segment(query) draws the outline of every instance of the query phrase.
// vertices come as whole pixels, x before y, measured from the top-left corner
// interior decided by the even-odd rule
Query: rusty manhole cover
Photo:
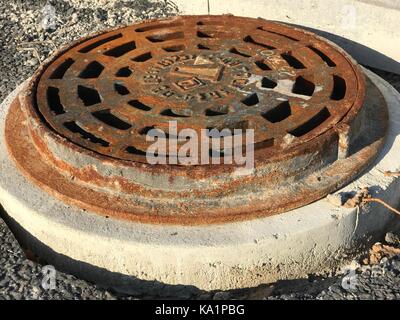
[[[365,105],[365,80],[361,71],[345,52],[312,33],[282,24],[263,20],[230,16],[185,16],[172,19],[148,21],[81,40],[58,53],[36,73],[8,118],[7,136],[15,142],[8,144],[10,152],[24,173],[50,193],[76,205],[106,215],[147,222],[193,224],[231,221],[278,213],[310,203],[337,189],[350,181],[374,159],[386,133],[386,109],[377,109],[373,120],[365,121],[370,111]],[[234,164],[165,165],[149,165],[146,160],[146,151],[151,142],[145,140],[150,129],[167,130],[170,120],[176,121],[179,130],[191,128],[198,132],[203,129],[254,129],[255,171],[243,176]],[[365,134],[372,121],[379,134]],[[221,157],[221,150],[209,149],[211,154]],[[167,136],[169,142],[177,137]]]
[[[278,153],[270,147],[281,145],[288,138],[293,146],[312,139],[336,125],[353,108],[358,109],[363,101],[364,87],[359,74],[346,57],[311,35],[278,25],[251,19],[243,19],[226,16],[221,19],[197,17],[192,17],[162,22],[158,21],[136,25],[92,38],[68,50],[57,58],[46,68],[38,81],[36,102],[40,113],[55,131],[79,145],[99,153],[116,158],[146,162],[145,152],[151,142],[146,142],[145,135],[150,128],[166,129],[169,121],[174,120],[178,122],[178,129],[189,128],[197,130],[208,128],[255,128],[255,141],[268,155]]]

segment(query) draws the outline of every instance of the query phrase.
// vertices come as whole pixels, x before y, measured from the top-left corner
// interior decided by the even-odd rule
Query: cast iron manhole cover
[[[26,136],[20,138],[19,145],[9,146],[13,155],[26,174],[51,193],[85,208],[107,215],[148,222],[187,223],[223,222],[277,213],[315,201],[348,182],[373,160],[385,134],[385,109],[375,113],[381,136],[371,136],[369,141],[361,141],[360,135],[364,133],[366,109],[364,105],[365,88],[364,77],[358,66],[340,49],[314,34],[279,23],[227,15],[223,16],[185,16],[172,19],[148,21],[81,40],[57,54],[36,73],[22,97],[21,106],[23,113],[15,111],[9,122],[27,119]],[[146,140],[146,134],[152,129],[168,131],[169,121],[175,121],[179,130],[192,129],[199,133],[203,129],[254,129],[255,169],[251,174],[242,175],[238,167],[232,164],[183,166],[177,165],[149,165],[146,160],[146,150],[152,142]],[[221,156],[221,151],[210,148],[210,154]],[[15,136],[15,125],[8,133]],[[167,135],[167,141],[178,139]]]
[[[280,25],[252,19],[245,19],[225,16],[220,18],[189,17],[168,21],[153,21],[110,32],[80,43],[64,52],[48,66],[38,80],[36,103],[40,113],[54,130],[79,145],[102,154],[117,158],[146,162],[145,152],[151,142],[146,142],[145,136],[150,128],[167,129],[170,120],[177,121],[178,129],[191,128],[197,131],[208,128],[255,129],[255,140],[263,151],[282,145],[286,138],[293,146],[312,139],[336,125],[352,108],[359,108],[363,99],[363,85],[358,72],[346,57],[324,42],[311,35]]]

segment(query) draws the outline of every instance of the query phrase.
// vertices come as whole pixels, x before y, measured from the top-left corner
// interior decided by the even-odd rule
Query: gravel
[[[0,100],[4,99],[15,87],[34,72],[42,61],[44,60],[57,49],[85,35],[89,35],[98,31],[132,23],[139,20],[170,16],[178,13],[176,6],[170,1],[133,0],[115,1],[94,0],[88,1],[69,1],[59,0],[55,1],[33,0],[24,1],[18,0],[1,0],[0,5],[0,93]],[[79,2],[85,4],[78,7]],[[51,8],[45,4],[52,4]]]
[[[6,225],[0,218],[0,237],[1,241],[0,250],[0,299],[113,299],[114,295],[93,285],[66,274],[57,273],[56,278],[56,289],[47,290],[43,288],[42,283],[44,276],[41,265],[27,259],[15,238]]]
[[[104,29],[132,23],[139,20],[174,15],[178,13],[177,7],[170,1],[128,0],[94,0],[48,1],[54,7],[45,7],[46,1],[28,0],[29,1],[2,0],[0,6],[0,100],[4,99],[16,86],[31,75],[43,60],[63,45],[88,34]],[[400,299],[400,255],[389,258],[383,258],[379,265],[360,265],[356,263],[348,271],[334,274],[328,277],[311,275],[306,279],[300,279],[289,281],[281,281],[277,283],[244,290],[206,293],[190,298],[207,299],[316,299]],[[26,258],[31,254],[23,251],[4,221],[0,219],[0,299],[136,299],[137,297],[120,295],[67,274],[57,271],[55,288],[49,288],[43,282],[46,278],[42,265]],[[393,85],[400,91],[400,76],[377,70],[373,70]],[[399,246],[400,234],[394,232],[386,236],[386,243]],[[350,286],[342,283],[344,279],[349,279]],[[345,278],[347,272],[351,274]],[[51,13],[46,16],[44,12]]]

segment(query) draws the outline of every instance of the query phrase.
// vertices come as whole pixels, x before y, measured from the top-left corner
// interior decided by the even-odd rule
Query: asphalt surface
[[[0,100],[4,99],[16,86],[31,75],[43,60],[61,46],[87,34],[103,29],[131,23],[140,20],[177,14],[178,10],[171,1],[152,2],[145,0],[115,1],[110,5],[99,7],[94,6],[90,7],[79,5],[79,0],[70,2],[61,0],[53,1],[54,14],[51,14],[47,25],[43,26],[44,8],[47,1],[13,1],[1,0],[0,8]],[[324,276],[311,275],[307,278],[268,284],[256,288],[226,292],[215,292],[205,293],[200,296],[188,296],[184,298],[217,299],[388,299],[400,299],[400,255],[384,258],[376,265],[361,265],[356,263],[352,266],[350,275],[343,271]],[[150,296],[138,297],[121,295],[56,270],[54,287],[46,281],[48,274],[41,264],[29,260],[4,221],[0,219],[0,299],[140,299],[157,298]],[[400,91],[400,76],[382,71],[374,70],[394,86]],[[393,241],[392,246],[400,246],[399,242]]]

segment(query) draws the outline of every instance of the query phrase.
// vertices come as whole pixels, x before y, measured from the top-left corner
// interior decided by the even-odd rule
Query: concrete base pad
[[[207,226],[193,226],[153,225],[127,222],[104,217],[66,204],[50,196],[22,176],[8,156],[4,140],[4,120],[11,102],[17,93],[16,89],[0,107],[0,201],[5,211],[4,216],[19,240],[36,252],[41,257],[58,268],[127,293],[138,294],[154,290],[165,295],[176,295],[177,290],[193,291],[250,287],[278,280],[303,277],[310,273],[322,272],[338,266],[353,258],[366,246],[380,238],[397,219],[395,215],[379,204],[368,204],[361,208],[349,209],[336,206],[324,199],[298,209],[271,217],[242,222]],[[386,143],[374,166],[353,182],[338,192],[353,192],[363,187],[369,187],[377,197],[393,205],[398,205],[400,197],[400,178],[384,176],[384,171],[398,171],[400,167],[400,94],[382,79],[365,69],[367,75],[382,93],[389,107],[389,130]]]

